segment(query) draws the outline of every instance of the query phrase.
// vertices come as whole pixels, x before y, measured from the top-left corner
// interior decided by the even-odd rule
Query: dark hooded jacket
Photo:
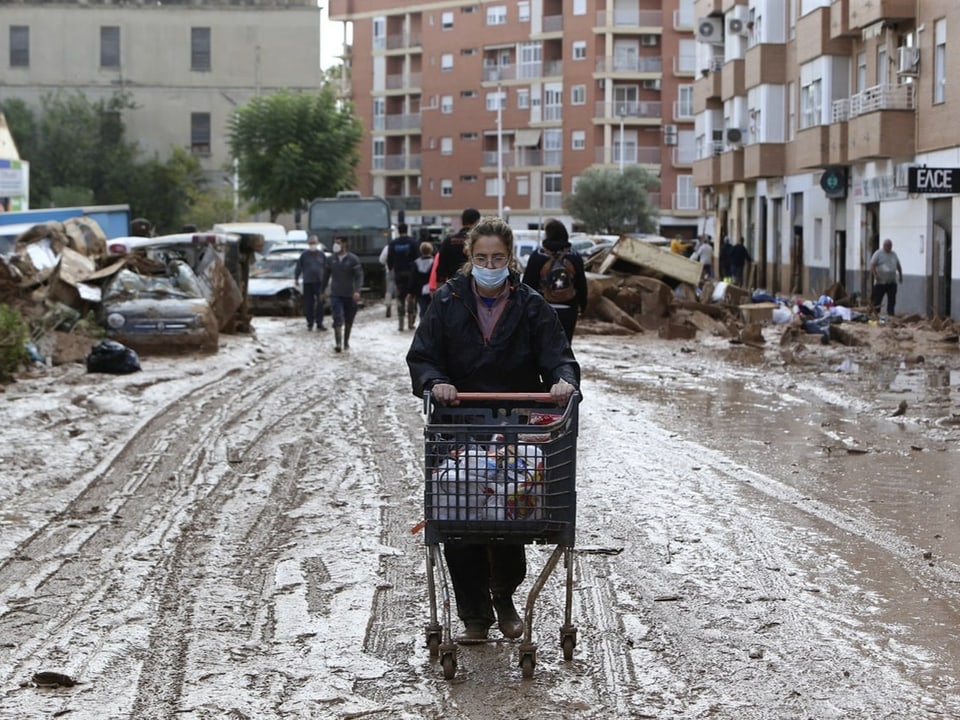
[[[520,282],[512,272],[509,280],[510,292],[506,306],[487,342],[483,338],[475,308],[477,302],[471,276],[458,275],[437,290],[417,331],[406,357],[411,376],[413,394],[418,397],[438,383],[450,383],[462,392],[545,392],[561,378],[580,389],[580,369],[555,312],[538,293]]]

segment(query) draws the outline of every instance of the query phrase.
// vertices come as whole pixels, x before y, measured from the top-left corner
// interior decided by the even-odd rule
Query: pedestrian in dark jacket
[[[721,244],[719,252],[719,276],[722,281],[732,277],[731,258],[731,254],[733,246],[728,235],[724,235]]]
[[[467,208],[461,214],[461,228],[454,234],[444,239],[440,245],[437,262],[436,283],[438,287],[458,273],[466,261],[465,246],[471,228],[480,218],[480,212],[473,208]]]
[[[410,291],[416,295],[419,312],[419,319],[421,322],[430,303],[432,294],[429,287],[430,275],[434,260],[434,250],[432,242],[421,242],[419,247],[420,255],[414,262],[414,270],[412,275]],[[411,322],[410,328],[415,327]]]
[[[751,256],[747,248],[745,247],[743,238],[741,237],[736,245],[731,249],[729,257],[731,273],[735,285],[742,287],[744,282],[744,270],[747,263],[752,262]]]
[[[308,249],[301,254],[295,266],[295,286],[303,278],[302,292],[303,296],[304,314],[308,331],[312,330],[315,323],[318,330],[327,330],[323,323],[324,311],[323,292],[329,276],[329,261],[319,244],[317,235],[311,235],[308,239]]]
[[[556,312],[569,342],[571,342],[579,314],[586,310],[588,297],[587,283],[583,261],[580,255],[572,250],[567,229],[560,220],[550,219],[544,226],[544,238],[541,249],[529,256],[523,275],[522,281],[542,294],[541,277],[545,265],[553,262],[554,257],[568,258],[575,271],[571,279],[576,295],[569,301],[550,303]]]
[[[409,318],[409,329],[413,329],[416,324],[417,301],[411,290],[411,284],[414,262],[419,256],[419,245],[408,233],[408,225],[401,222],[398,226],[399,236],[388,244],[387,265],[388,272],[393,272],[398,315],[398,330],[404,331],[405,317]]]
[[[352,327],[361,295],[361,290],[363,283],[363,270],[359,258],[349,250],[349,240],[344,237],[335,237],[333,244],[333,256],[331,260],[330,285],[329,293],[335,336],[335,351],[340,353],[342,349],[349,349],[349,341]]]
[[[470,231],[466,246],[467,261],[462,272],[436,291],[406,356],[414,395],[421,398],[427,389],[440,404],[458,405],[458,392],[549,392],[558,405],[565,405],[579,386],[580,370],[556,314],[539,294],[520,282],[513,253],[513,235],[509,225],[497,217],[482,218]],[[467,638],[484,639],[495,618],[504,636],[516,639],[523,634],[523,624],[513,603],[513,595],[527,573],[523,544],[444,542],[444,552],[456,596],[458,615],[465,625]]]

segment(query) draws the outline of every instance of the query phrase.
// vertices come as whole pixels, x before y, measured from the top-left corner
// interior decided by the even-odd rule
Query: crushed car
[[[219,324],[212,308],[206,298],[200,281],[187,262],[181,259],[165,261],[130,257],[126,263],[104,286],[99,320],[106,329],[107,337],[142,352],[182,349],[198,349],[204,352],[217,352],[219,339]]]
[[[285,315],[292,316],[301,314],[303,302],[301,289],[294,281],[295,270],[301,251],[296,250],[271,252],[258,258],[251,270],[248,285],[248,296],[251,310],[254,314],[271,315]]]

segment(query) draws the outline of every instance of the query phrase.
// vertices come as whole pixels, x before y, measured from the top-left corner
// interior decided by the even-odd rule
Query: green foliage
[[[358,145],[362,135],[362,127],[349,104],[339,105],[333,88],[327,84],[319,93],[294,93],[287,91],[256,98],[234,112],[230,125],[230,143],[233,156],[237,158],[241,197],[249,201],[251,212],[268,211],[272,221],[281,213],[293,211],[316,197],[333,197],[337,191],[352,187],[355,182],[354,169],[359,160]]]
[[[11,134],[17,147],[20,158],[28,161],[34,156],[37,143],[37,129],[34,114],[23,100],[16,98],[0,101],[0,111],[4,116]]]
[[[8,305],[0,304],[0,380],[9,378],[21,363],[27,360],[26,343],[29,337],[29,328],[18,310]]]
[[[187,200],[186,222],[194,224],[200,229],[208,229],[217,223],[233,219],[233,202],[232,189],[227,187],[219,188],[211,188],[196,187],[188,189]]]
[[[659,187],[659,179],[638,166],[626,166],[622,174],[617,170],[602,168],[591,168],[580,176],[576,192],[564,198],[564,209],[583,226],[587,232],[614,234],[630,232],[651,232],[656,230],[657,209],[650,206],[648,191]]]

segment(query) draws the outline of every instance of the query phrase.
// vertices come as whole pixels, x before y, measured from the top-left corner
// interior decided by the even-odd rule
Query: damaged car
[[[301,253],[298,249],[289,251],[272,252],[259,258],[253,265],[248,283],[248,296],[251,310],[254,314],[295,316],[301,314],[303,302],[301,288],[294,282],[295,270]]]
[[[200,281],[187,262],[177,259],[164,262],[142,258],[135,260],[131,258],[126,265],[116,273],[104,287],[100,321],[106,329],[108,337],[140,351],[163,351],[175,349],[198,349],[204,352],[217,352],[219,339],[219,324],[210,303],[206,300]]]

